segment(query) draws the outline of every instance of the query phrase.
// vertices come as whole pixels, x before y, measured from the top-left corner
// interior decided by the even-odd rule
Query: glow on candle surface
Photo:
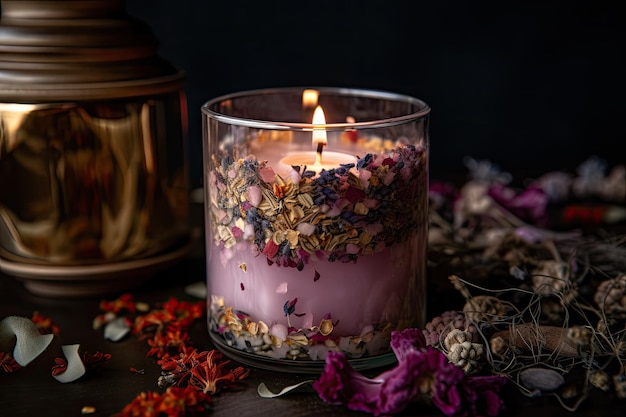
[[[301,167],[306,166],[308,170],[318,173],[325,169],[327,170],[337,168],[341,165],[346,164],[356,164],[356,157],[342,152],[323,152],[324,148],[328,143],[327,134],[325,127],[326,122],[324,112],[321,106],[317,106],[314,112],[312,123],[313,127],[312,132],[312,145],[317,150],[306,152],[290,152],[279,161],[280,170],[283,171],[294,166]]]

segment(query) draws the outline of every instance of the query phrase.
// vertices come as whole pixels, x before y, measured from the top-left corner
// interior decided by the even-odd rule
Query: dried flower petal
[[[8,351],[13,349],[13,357],[20,366],[26,366],[46,349],[54,337],[52,334],[41,335],[36,324],[28,318],[15,316],[9,316],[0,321],[0,351]]]
[[[81,377],[86,373],[86,369],[78,352],[80,344],[74,344],[72,345],[62,345],[62,351],[67,361],[67,365],[65,371],[55,375],[53,371],[53,377],[58,381],[64,383],[75,381]]]
[[[52,368],[52,376],[55,376],[59,375],[67,370],[67,360],[63,358],[55,358],[54,363],[55,361],[55,364]]]
[[[7,373],[15,372],[21,368],[21,367],[9,353],[4,352],[0,352],[0,371]]]
[[[206,411],[211,403],[210,396],[202,392],[189,387],[183,388],[173,387],[169,387],[162,395],[152,391],[139,393],[130,403],[126,405],[122,411],[113,415],[113,417],[128,417],[160,415],[165,415],[169,417],[181,417],[198,414]]]
[[[191,377],[189,381],[189,385],[194,387],[205,393],[214,394],[224,388],[234,388],[239,380],[246,378],[250,371],[242,367],[238,367],[231,370],[226,370],[226,365],[230,363],[230,360],[223,360],[223,354],[216,350],[212,350],[207,353],[205,362],[199,363],[191,369]]]
[[[299,383],[292,385],[287,386],[277,393],[270,391],[268,387],[264,383],[260,383],[257,389],[257,393],[263,398],[275,398],[283,395],[288,393],[295,389],[299,388],[301,386],[314,382],[314,380],[306,380]]]
[[[122,339],[131,332],[132,326],[128,319],[124,317],[117,317],[105,325],[104,332],[104,337],[108,340],[114,342],[120,341]]]
[[[96,369],[104,363],[111,359],[112,355],[107,353],[97,352],[92,353],[84,352],[82,355],[82,359],[83,363],[87,369]]]
[[[38,311],[34,311],[31,319],[37,326],[41,334],[53,334],[58,336],[60,333],[60,329],[58,325],[54,323],[51,319],[42,315]]]
[[[431,347],[427,348],[423,333],[417,329],[408,329],[401,332],[392,332],[392,348],[398,359],[398,366],[370,379],[355,371],[348,362],[344,353],[331,351],[327,353],[324,371],[318,380],[313,383],[313,387],[324,401],[333,404],[343,404],[353,410],[368,412],[376,416],[400,413],[412,402],[418,400],[431,401],[447,416],[465,415],[470,416],[496,416],[504,405],[497,393],[504,379],[498,376],[488,377],[466,377],[462,370],[449,363],[444,354]]]
[[[199,281],[185,286],[184,291],[187,294],[195,297],[201,299],[206,299],[207,295],[207,287],[205,281]]]
[[[132,293],[126,293],[121,295],[118,299],[112,300],[113,301],[104,300],[100,302],[100,309],[105,312],[111,312],[117,315],[122,312],[126,311],[130,313],[134,313],[136,311],[136,307]]]

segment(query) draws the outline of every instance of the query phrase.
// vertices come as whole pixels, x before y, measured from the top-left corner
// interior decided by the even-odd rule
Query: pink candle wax
[[[211,268],[208,274],[219,274],[230,278],[212,281],[210,293],[221,296],[225,305],[236,306],[238,310],[248,313],[253,321],[263,320],[268,326],[277,323],[301,329],[308,329],[319,325],[324,318],[330,316],[336,324],[332,333],[337,336],[358,336],[372,327],[383,323],[396,322],[404,314],[403,309],[410,308],[406,296],[419,288],[419,283],[411,280],[410,271],[418,260],[411,253],[412,245],[397,244],[378,253],[361,257],[357,263],[328,262],[322,259],[314,259],[299,272],[293,268],[269,265],[265,256],[259,254],[255,247],[248,243],[240,243],[219,252],[219,259],[210,259]],[[284,304],[297,298],[294,312],[286,317]]]

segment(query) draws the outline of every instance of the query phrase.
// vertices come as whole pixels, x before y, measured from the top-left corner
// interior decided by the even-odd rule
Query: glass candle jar
[[[281,88],[238,93],[214,99],[202,106],[203,126],[208,305],[209,329],[213,343],[227,355],[247,365],[283,371],[321,372],[327,351],[343,350],[356,369],[369,369],[395,362],[389,344],[391,331],[424,325],[426,294],[425,258],[426,254],[428,210],[428,105],[417,98],[385,92],[334,88]]]

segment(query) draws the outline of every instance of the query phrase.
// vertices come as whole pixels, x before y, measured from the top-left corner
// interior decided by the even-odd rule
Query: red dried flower
[[[175,315],[175,320],[183,327],[189,327],[194,320],[204,317],[206,310],[206,305],[204,301],[199,301],[195,303],[187,301],[181,301],[172,296],[163,306],[163,310]]]
[[[113,415],[115,417],[161,416],[176,417],[182,417],[201,413],[207,410],[211,402],[210,397],[206,394],[188,387],[184,388],[170,387],[162,395],[156,392],[142,392],[135,397],[131,402],[124,407],[122,411]]]
[[[175,320],[175,316],[169,312],[162,310],[153,310],[146,314],[136,317],[134,322],[133,333],[136,334],[151,332],[155,331],[160,328],[164,328],[167,324]]]
[[[20,369],[21,367],[15,360],[10,353],[0,351],[0,371],[8,373],[14,372]]]
[[[270,239],[266,244],[262,251],[262,252],[268,259],[272,259],[277,255],[280,248],[279,246]]]
[[[142,375],[146,373],[145,372],[144,369],[139,369],[132,367],[130,367],[129,370],[131,373],[136,374]]]
[[[92,354],[85,352],[81,358],[86,369],[94,369],[111,359],[112,355],[107,353],[95,352]]]
[[[206,361],[208,351],[198,352],[196,349],[184,347],[181,353],[177,356],[171,356],[167,355],[160,359],[158,362],[162,370],[162,374],[159,378],[158,383],[159,387],[163,387],[173,385],[181,385],[189,379],[191,375],[191,370],[199,364]]]
[[[169,416],[187,416],[199,413],[207,410],[211,401],[211,397],[202,392],[195,390],[190,387],[183,388],[171,387],[166,390],[163,396],[163,399],[159,410]],[[178,411],[178,414],[172,414],[172,411]]]
[[[63,358],[54,358],[55,364],[52,368],[52,376],[56,376],[60,374],[61,374],[67,370],[67,360]]]
[[[191,302],[179,300],[172,296],[158,308],[134,317],[132,332],[148,343],[150,347],[147,356],[157,357],[162,370],[158,383],[160,388],[169,387],[162,396],[154,392],[142,392],[116,417],[151,415],[165,415],[169,416],[188,415],[193,412],[205,410],[210,398],[206,393],[213,393],[223,386],[231,386],[248,375],[249,371],[241,367],[229,372],[223,368],[228,362],[216,363],[217,358],[209,352],[199,352],[188,346],[190,340],[187,330],[195,320],[206,316],[206,301]],[[112,312],[126,310],[133,314],[136,310],[136,305],[132,304],[134,308],[126,308],[132,301],[131,296],[124,296],[113,302],[101,302],[101,308]],[[194,384],[189,383],[186,388],[180,388],[183,384],[194,379]]]
[[[249,369],[238,367],[232,370],[224,369],[231,360],[223,360],[223,354],[216,350],[212,350],[207,353],[206,362],[200,363],[191,370],[191,378],[188,384],[206,393],[214,394],[223,388],[236,388],[237,382],[245,378],[249,375]]]
[[[95,369],[105,362],[111,359],[112,355],[107,353],[98,352],[92,353],[85,352],[80,356],[84,366],[86,370],[91,370]],[[55,376],[59,375],[63,373],[67,370],[68,363],[66,359],[58,357],[54,359],[55,365],[52,366],[52,375]]]
[[[51,319],[42,315],[38,311],[34,311],[32,316],[31,321],[36,324],[38,329],[41,334],[53,334],[58,336],[60,333],[60,329],[58,325],[54,323]]]
[[[155,333],[153,337],[147,341],[151,347],[146,356],[154,356],[160,358],[173,352],[180,352],[186,347],[186,343],[190,340],[188,334],[181,329],[174,323],[170,325],[165,333],[161,332]]]
[[[126,311],[130,313],[136,313],[136,305],[134,301],[133,295],[130,293],[125,293],[117,299],[112,301],[104,300],[100,302],[100,309],[106,312],[111,312],[117,315],[118,314],[123,311]]]

